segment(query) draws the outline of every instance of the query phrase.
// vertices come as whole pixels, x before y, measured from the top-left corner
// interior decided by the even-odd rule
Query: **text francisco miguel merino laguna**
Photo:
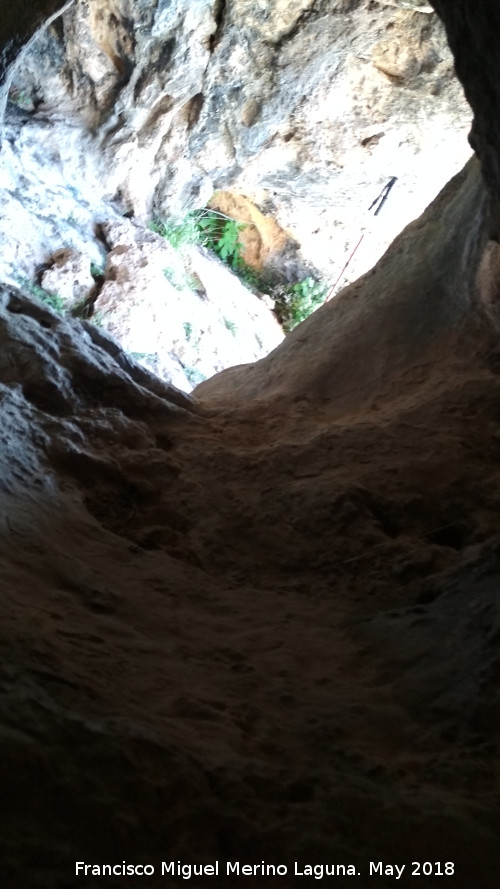
[[[161,865],[156,867],[151,864],[129,864],[125,861],[118,864],[88,864],[81,861],[76,861],[76,876],[152,876],[156,873],[166,877],[179,876],[187,880],[195,876],[217,876],[228,875],[236,877],[245,876],[283,876],[288,874],[296,876],[307,876],[321,879],[326,876],[360,876],[361,874],[353,864],[301,864],[295,861],[293,867],[282,864],[268,864],[263,861],[258,864],[243,864],[237,861],[233,862],[225,861],[220,863],[216,861],[212,864],[185,864],[180,861],[161,862]],[[388,865],[383,862],[369,862],[369,875],[390,876],[400,879],[406,865]]]

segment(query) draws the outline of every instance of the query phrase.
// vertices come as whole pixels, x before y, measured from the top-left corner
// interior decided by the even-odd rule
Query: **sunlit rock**
[[[95,0],[89,5],[77,1],[55,27],[43,33],[17,67],[12,86],[11,99],[32,109],[24,126],[35,129],[34,140],[45,139],[37,122],[63,116],[82,128],[82,138],[87,145],[89,131],[103,160],[96,198],[116,201],[121,210],[147,222],[152,215],[182,217],[188,210],[205,205],[219,189],[244,196],[285,231],[300,251],[301,262],[308,262],[333,283],[354,279],[372,265],[404,225],[422,212],[450,176],[461,168],[471,152],[466,140],[472,116],[453,73],[453,63],[439,18],[408,9],[415,3],[337,2],[320,11],[308,0],[263,4],[242,0],[222,6],[209,0],[158,5],[146,0],[129,8],[117,2],[110,7]],[[386,183],[396,175],[397,185],[377,218],[368,209]],[[81,194],[79,163],[68,159],[67,176]],[[346,275],[340,273],[352,253]]]
[[[94,318],[106,329],[142,364],[164,379],[186,391],[226,367],[256,360],[266,355],[283,340],[284,334],[271,310],[258,296],[251,292],[216,258],[193,246],[179,254],[161,236],[124,222],[103,224],[102,231],[110,250],[107,256],[102,286],[93,306]]]

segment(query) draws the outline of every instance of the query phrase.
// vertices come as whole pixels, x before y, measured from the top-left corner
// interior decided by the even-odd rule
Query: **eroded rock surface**
[[[334,282],[363,232],[365,237],[349,268],[350,281],[370,267],[406,223],[421,213],[449,176],[461,168],[470,153],[466,140],[471,116],[453,72],[453,63],[439,18],[406,7],[354,0],[315,4],[307,0],[254,3],[242,0],[226,5],[207,0],[159,4],[146,0],[132,4],[124,0],[77,2],[41,36],[33,49],[19,62],[11,89],[11,99],[27,112],[24,128],[52,127],[59,118],[90,133],[98,156],[101,187],[96,194],[144,221],[155,215],[183,216],[188,209],[203,206],[218,189],[245,197],[285,231],[304,259]],[[399,179],[383,212],[375,218],[369,207],[392,175]],[[77,156],[66,166],[75,188],[81,189]],[[264,250],[273,270],[280,260]],[[285,276],[294,272],[285,261],[281,269]]]
[[[3,836],[5,877],[34,887],[92,885],[73,876],[75,862],[148,861],[157,868],[149,884],[162,886],[161,860],[286,863],[351,862],[364,874],[371,859],[454,861],[456,889],[496,887],[499,824],[494,770],[498,752],[497,644],[500,621],[497,598],[499,496],[497,424],[499,391],[493,290],[498,255],[487,238],[486,197],[475,162],[447,188],[434,207],[395,243],[377,270],[313,316],[269,359],[244,372],[228,371],[200,388],[197,402],[150,376],[94,327],[69,323],[4,287],[1,298],[2,590],[3,787],[13,801]],[[415,885],[407,870],[399,885]],[[223,872],[220,885],[235,885]]]
[[[486,0],[480,0],[473,8],[464,0],[454,3],[449,0],[436,0],[433,4],[445,22],[448,38],[456,58],[456,71],[464,86],[466,94],[474,110],[474,121],[470,142],[481,159],[483,172],[492,198],[491,213],[492,230],[496,239],[500,238],[500,130],[499,126],[500,94],[497,76],[497,57],[496,42],[491,38],[500,26],[500,8]]]
[[[36,293],[40,284],[54,294],[56,278],[67,306],[68,275],[54,271],[55,257],[71,252],[84,268],[74,301],[94,292],[89,269],[106,265],[101,232],[125,215],[145,228],[153,216],[182,218],[188,210],[208,204],[247,225],[241,235],[245,260],[270,282],[298,282],[313,274],[323,278],[330,297],[373,264],[406,222],[423,210],[447,177],[460,168],[471,151],[465,139],[471,121],[438,17],[399,5],[359,2],[315,4],[308,1],[222,4],[207,1],[166,3],[76,1],[37,33],[8,76],[9,95],[0,168],[0,235],[5,246],[0,259],[1,279]],[[164,378],[186,388],[228,365],[261,358],[273,324],[268,312],[228,277],[225,282],[256,315],[245,337],[241,319],[207,317],[196,293],[184,291],[184,307],[174,310],[178,296],[170,288],[171,317],[157,325],[154,294],[160,285],[159,273],[149,289],[141,319],[138,292],[149,286],[144,274],[115,300],[109,280],[99,302],[116,313],[109,326],[122,342]],[[194,332],[187,344],[179,324]]]
[[[227,267],[203,250],[192,245],[180,254],[161,236],[123,221],[102,224],[101,231],[108,249],[100,290],[93,304],[93,318],[116,338],[118,342],[142,364],[160,377],[186,391],[224,368],[264,357],[284,340],[284,333],[270,308],[256,295],[250,292]]]
[[[163,383],[131,360],[106,334],[93,326],[62,320],[8,285],[0,291],[0,584],[2,608],[0,685],[1,781],[6,801],[2,830],[2,879],[9,887],[95,887],[96,877],[75,877],[75,863],[152,863],[156,870],[148,885],[165,886],[160,861],[221,862],[220,886],[235,887],[225,862],[285,864],[289,874],[271,879],[278,889],[295,885],[294,864],[350,863],[368,884],[370,861],[406,864],[399,886],[414,889],[411,861],[453,862],[453,875],[425,877],[425,885],[497,889],[499,866],[499,546],[499,253],[478,160],[473,159],[421,218],[401,234],[377,267],[298,328],[269,358],[253,367],[229,371],[198,388],[196,400]],[[477,91],[478,111],[486,118],[489,96]],[[169,885],[185,887],[186,879],[174,872]],[[258,871],[251,885],[269,885]],[[124,884],[118,877],[105,879],[110,887]]]

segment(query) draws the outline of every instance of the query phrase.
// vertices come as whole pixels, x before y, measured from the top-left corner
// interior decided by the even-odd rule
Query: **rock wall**
[[[270,269],[293,281],[307,273],[306,263],[334,282],[363,232],[366,236],[349,269],[351,280],[369,268],[408,221],[419,215],[449,177],[461,168],[470,153],[465,137],[470,127],[470,112],[454,76],[452,59],[438,18],[406,7],[355,0],[321,3],[303,0],[269,3],[178,0],[174,3],[79,0],[43,34],[17,68],[10,96],[26,113],[25,127],[42,126],[33,133],[33,141],[45,140],[55,121],[82,129],[82,151],[93,156],[100,180],[99,199],[114,200],[114,206],[144,222],[153,214],[183,216],[187,209],[203,205],[219,190],[243,197],[287,233],[287,245],[278,249],[265,243],[262,252]],[[399,179],[383,212],[376,219],[368,209],[392,175]],[[65,163],[66,176],[84,194],[78,153]]]
[[[219,886],[235,886],[226,861],[256,866],[251,885],[269,885],[260,863],[285,867],[273,886],[318,885],[306,867],[352,867],[352,886],[377,882],[369,862],[405,866],[398,885],[411,889],[417,884],[496,889],[500,864],[498,790],[500,704],[498,694],[499,580],[499,249],[492,232],[488,193],[474,158],[419,219],[404,231],[375,268],[297,329],[269,358],[253,367],[227,371],[187,397],[139,367],[109,337],[91,325],[63,320],[7,285],[0,289],[0,594],[2,606],[0,679],[1,779],[6,805],[2,829],[2,878],[6,885],[34,889],[124,885],[124,876],[75,875],[75,862],[96,866],[147,863],[156,869],[149,886],[165,886],[160,862],[175,862],[168,884],[185,887],[186,877],[175,865],[220,864]],[[478,44],[488,58],[497,33],[472,28],[463,38],[456,66],[474,80]],[[486,121],[491,96],[477,89],[475,111]],[[432,863],[433,876],[412,877],[413,861]],[[442,1],[442,13],[452,30],[456,5]],[[482,148],[493,153],[493,136]]]
[[[500,171],[499,167],[500,131],[497,123],[500,98],[497,80],[497,62],[496,45],[492,37],[500,25],[500,10],[486,0],[482,0],[473,7],[462,0],[453,6],[449,0],[437,0],[433,5],[445,22],[448,38],[456,58],[456,69],[475,114],[470,143],[481,158],[483,171],[492,199],[492,229],[497,240],[500,232]]]
[[[275,885],[286,889],[295,869],[342,862],[369,878],[369,861],[396,861],[407,866],[399,885],[412,888],[411,861],[452,862],[455,889],[497,889],[499,821],[496,794],[498,727],[498,444],[498,312],[493,298],[499,258],[487,240],[486,196],[475,161],[397,241],[375,271],[312,317],[269,359],[246,371],[228,371],[202,387],[195,401],[146,373],[94,326],[65,321],[6,287],[0,298],[1,442],[2,784],[11,804],[3,828],[3,873],[11,885],[92,886],[91,875],[75,877],[75,863],[148,863],[156,869],[148,884],[162,887],[161,862],[220,863],[219,885],[234,886],[226,861],[286,866]],[[184,876],[173,873],[170,884],[184,886]],[[269,879],[256,872],[255,886]]]
[[[473,158],[459,175],[451,181],[421,219],[406,228],[375,267],[293,331],[280,348],[256,364],[230,368],[198,387],[195,395],[211,404],[231,402],[253,405],[259,410],[261,401],[278,403],[303,401],[310,405],[327,403],[330,411],[361,413],[380,404],[389,405],[394,376],[408,377],[408,385],[414,385],[411,370],[415,361],[432,377],[432,364],[440,362],[439,341],[446,355],[454,340],[458,351],[462,350],[461,339],[467,337],[471,308],[476,311],[479,298],[476,281],[488,238],[484,223],[487,201],[477,159]],[[487,303],[494,313],[491,298],[480,299],[480,312],[484,314]]]
[[[36,39],[37,35],[53,21],[60,16],[62,12],[71,6],[74,0],[36,0],[33,4],[20,1],[15,7],[11,5],[3,11],[0,29],[0,142],[2,135],[2,124],[15,63],[19,64],[21,58],[29,52],[31,41]]]

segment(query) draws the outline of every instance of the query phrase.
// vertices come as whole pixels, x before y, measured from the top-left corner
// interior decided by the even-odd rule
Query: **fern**
[[[37,284],[24,277],[16,276],[17,282],[20,288],[29,294],[47,305],[59,314],[63,314],[65,307],[65,302],[63,298],[57,294],[50,293]]]
[[[286,333],[290,332],[320,306],[324,303],[329,289],[327,283],[309,276],[301,281],[281,288],[276,297],[275,310]]]
[[[246,226],[216,211],[203,209],[192,211],[181,222],[177,223],[155,220],[150,225],[150,229],[166,238],[176,250],[187,244],[197,244],[212,251],[227,265],[235,272],[245,265],[242,256],[243,246],[239,238],[240,233]]]

